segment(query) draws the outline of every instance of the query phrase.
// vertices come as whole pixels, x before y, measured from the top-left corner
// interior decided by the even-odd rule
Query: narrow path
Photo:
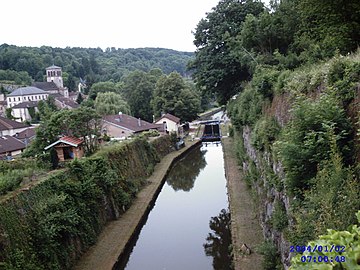
[[[235,270],[258,270],[262,269],[262,256],[256,252],[256,247],[263,242],[262,230],[258,219],[257,210],[249,189],[247,187],[246,183],[242,180],[236,156],[234,140],[231,138],[224,138],[222,139],[224,151],[225,171],[227,182],[229,205],[231,216],[231,227],[233,251],[234,258],[233,259]],[[246,255],[240,251],[241,246],[245,243],[251,250],[251,255]]]
[[[146,215],[152,203],[156,198],[161,189],[163,183],[167,174],[175,160],[180,157],[191,148],[201,142],[196,140],[191,142],[187,141],[186,146],[178,151],[174,151],[166,156],[156,165],[153,173],[148,179],[148,184],[138,193],[136,198],[129,209],[117,220],[110,222],[104,229],[98,238],[97,243],[88,250],[80,259],[74,267],[75,270],[111,270],[118,259],[120,254],[122,254],[131,238],[136,232],[142,220]]]

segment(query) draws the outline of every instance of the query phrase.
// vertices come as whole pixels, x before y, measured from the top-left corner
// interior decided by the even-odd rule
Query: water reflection
[[[188,155],[192,157],[190,158],[187,156],[178,163],[176,165],[172,171],[167,178],[167,182],[175,191],[182,190],[187,192],[191,190],[194,186],[195,179],[196,179],[202,169],[204,169],[207,163],[205,159],[205,154],[207,150],[205,149],[201,149],[199,145]]]
[[[213,257],[213,270],[226,270],[231,269],[232,262],[230,246],[231,244],[230,219],[230,214],[228,210],[222,209],[219,215],[211,218],[209,226],[212,231],[213,232],[209,233],[206,239],[206,243],[203,245],[205,250],[205,255]]]

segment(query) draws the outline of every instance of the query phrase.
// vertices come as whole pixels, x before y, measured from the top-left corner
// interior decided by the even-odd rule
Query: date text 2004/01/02
[[[340,253],[345,252],[345,246],[337,245],[328,245],[330,246],[324,245],[325,246],[319,245],[315,245],[313,246],[290,246],[290,252],[301,253],[306,252],[304,251],[313,252],[323,252],[321,253],[333,252]]]

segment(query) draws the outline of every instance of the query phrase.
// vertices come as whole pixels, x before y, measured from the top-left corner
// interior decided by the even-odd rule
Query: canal
[[[231,269],[231,260],[229,248],[231,243],[230,226],[230,220],[224,169],[223,152],[221,144],[204,143],[193,149],[173,166],[159,195],[143,226],[126,253],[121,258],[116,269],[139,270],[143,269],[152,270],[174,270]]]

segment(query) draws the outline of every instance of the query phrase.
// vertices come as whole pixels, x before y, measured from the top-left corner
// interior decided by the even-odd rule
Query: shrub
[[[318,236],[320,237],[313,241],[308,242],[306,246],[310,246],[314,251],[306,250],[303,254],[298,254],[292,258],[290,270],[324,269],[360,269],[360,227],[357,225],[352,225],[348,231],[343,231],[327,230],[327,234]],[[360,225],[360,211],[356,213],[357,221]],[[317,259],[321,258],[329,258],[328,262],[321,262]],[[345,247],[341,253],[338,248],[331,249],[333,246],[338,247]],[[319,250],[321,246],[323,250]],[[316,262],[313,261],[315,257]]]
[[[262,151],[265,150],[269,151],[272,144],[277,138],[281,128],[280,126],[274,117],[268,117],[264,116],[256,122],[251,140],[252,145],[257,149]]]
[[[274,209],[274,211],[272,215],[271,220],[272,225],[276,230],[281,231],[287,227],[288,225],[288,217],[285,208],[284,204],[280,201],[279,200],[275,200]]]
[[[252,88],[249,85],[239,96],[236,100],[236,104],[234,106],[231,114],[232,118],[231,118],[234,125],[239,131],[242,125],[248,125],[252,126],[258,120],[260,116],[262,111],[262,107],[264,98]]]
[[[275,245],[269,240],[264,242],[263,242],[261,246],[258,247],[258,252],[264,256],[262,264],[264,270],[271,270],[282,269],[279,252],[278,251]]]
[[[338,104],[337,100],[332,96],[328,94],[322,94],[318,100],[313,101],[309,99],[300,98],[296,102],[292,110],[293,119],[286,128],[283,129],[279,141],[276,142],[277,152],[286,171],[286,183],[289,191],[292,192],[309,188],[310,184],[309,180],[316,175],[318,165],[324,160],[328,159],[330,154],[330,148],[329,135],[332,131],[336,139],[336,143],[342,156],[346,164],[349,164],[352,158],[351,141],[352,139],[350,122],[346,116],[344,111]]]

